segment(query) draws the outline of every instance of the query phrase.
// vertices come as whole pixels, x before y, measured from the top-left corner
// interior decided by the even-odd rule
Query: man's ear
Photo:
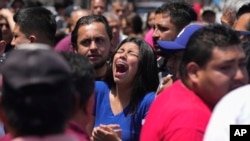
[[[188,65],[186,67],[186,71],[187,69],[188,76],[191,81],[195,83],[198,83],[199,79],[198,77],[199,77],[198,73],[200,69],[199,65],[194,62],[192,62],[188,63]]]
[[[37,39],[35,35],[30,35],[29,38],[30,42],[32,43],[36,42]]]

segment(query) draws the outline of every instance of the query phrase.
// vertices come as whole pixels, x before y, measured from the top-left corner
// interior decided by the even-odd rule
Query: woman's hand
[[[92,133],[92,139],[95,141],[121,141],[120,137],[121,135],[122,130],[121,129],[119,125],[118,124],[114,124],[104,125],[101,124],[99,127],[95,127]]]

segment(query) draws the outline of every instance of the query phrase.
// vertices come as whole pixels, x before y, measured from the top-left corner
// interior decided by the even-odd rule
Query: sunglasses
[[[1,29],[3,26],[7,26],[5,27],[9,28],[9,24],[1,23],[0,24]]]

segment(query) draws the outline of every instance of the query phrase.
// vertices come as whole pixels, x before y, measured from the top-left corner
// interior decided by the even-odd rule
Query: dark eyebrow
[[[238,61],[238,59],[234,58],[229,60],[225,60],[221,63],[231,63],[236,61],[237,59]],[[246,56],[240,58],[239,57],[239,61],[245,61],[246,60]]]

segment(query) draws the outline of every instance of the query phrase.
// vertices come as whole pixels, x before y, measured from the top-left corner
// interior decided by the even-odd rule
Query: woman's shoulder
[[[144,97],[144,99],[155,99],[156,95],[156,92],[151,92],[147,93]]]
[[[110,89],[107,83],[103,81],[95,81],[95,92],[96,96],[101,95],[107,95],[105,94],[109,93]]]
[[[141,102],[142,105],[151,105],[151,103],[155,100],[156,96],[156,93],[154,92],[150,92],[146,94],[143,98]]]
[[[103,88],[109,88],[107,83],[103,81],[98,81],[100,80],[96,81],[95,82],[95,87],[96,89]]]
[[[146,116],[149,109],[151,105],[155,99],[156,97],[156,93],[154,92],[150,92],[146,94],[141,101],[138,108],[138,115],[140,115],[141,119],[145,118],[145,116]]]

